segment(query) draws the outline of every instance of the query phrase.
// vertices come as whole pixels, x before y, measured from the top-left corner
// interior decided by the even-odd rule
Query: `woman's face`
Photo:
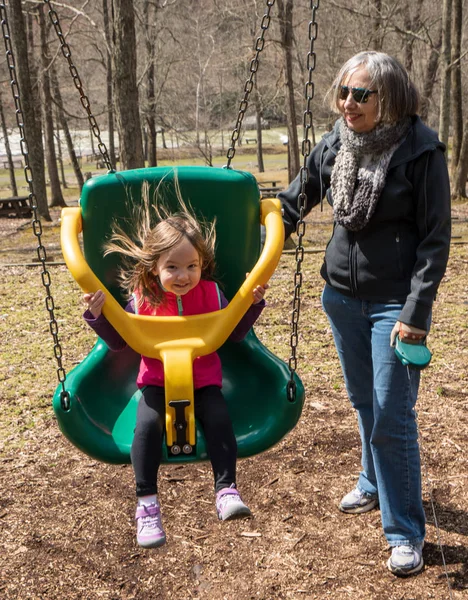
[[[363,133],[371,131],[378,123],[378,95],[372,87],[370,78],[366,67],[362,66],[351,73],[342,81],[341,86],[345,86],[350,89],[346,96],[346,89],[342,94],[346,98],[338,100],[338,107],[346,122],[349,128],[357,133]],[[351,88],[359,88],[358,92],[353,92],[357,96],[363,96],[363,101],[358,102],[354,99]],[[374,92],[366,95],[362,93],[363,90],[368,90]]]

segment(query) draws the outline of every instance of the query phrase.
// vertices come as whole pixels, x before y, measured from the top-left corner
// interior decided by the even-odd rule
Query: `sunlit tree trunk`
[[[114,115],[113,104],[112,61],[111,52],[112,42],[110,30],[111,30],[109,15],[108,0],[103,0],[103,12],[104,30],[107,48],[106,49],[106,84],[107,106],[107,121],[109,145],[108,151],[111,164],[115,167],[117,162],[116,158],[115,145]]]
[[[285,99],[287,119],[288,137],[288,171],[289,181],[293,180],[299,171],[300,167],[299,158],[299,148],[297,130],[297,122],[295,105],[293,72],[292,49],[293,38],[292,33],[293,0],[277,0],[283,56],[285,87]]]
[[[421,103],[420,116],[422,120],[426,122],[428,118],[429,110],[433,91],[434,83],[439,65],[440,54],[440,50],[442,42],[442,28],[440,28],[437,40],[430,53],[426,67],[423,87],[421,95]]]
[[[262,116],[263,114],[260,95],[258,89],[255,84],[254,93],[254,100],[256,116],[256,126],[257,148],[257,160],[258,168],[259,172],[263,173],[264,171],[263,151],[262,128]]]
[[[454,195],[467,198],[468,167],[468,119],[466,119],[464,125],[464,132],[459,154],[459,158],[453,181],[452,190]]]
[[[132,0],[112,0],[114,18],[113,23],[114,40],[112,65],[114,80],[114,93],[116,105],[117,122],[119,130],[121,162],[124,169],[131,169],[144,167],[144,159],[139,108],[139,100],[136,76],[136,44],[134,10]]]
[[[3,100],[0,94],[0,118],[2,131],[7,159],[9,168],[9,172],[10,184],[13,196],[17,196],[18,194],[13,161],[7,128],[3,108]]]
[[[461,58],[462,22],[462,0],[452,0],[452,29],[451,52],[451,113],[452,135],[451,170],[452,179],[456,172],[459,159],[463,135],[463,119],[462,104],[463,100],[462,89]]]
[[[373,0],[373,29],[372,44],[372,48],[377,51],[381,51],[383,42],[382,35],[382,0]]]
[[[16,58],[16,69],[18,76],[18,83],[20,91],[25,133],[29,156],[29,162],[31,170],[38,213],[45,220],[50,221],[51,219],[47,203],[44,155],[42,140],[42,133],[38,117],[40,113],[38,109],[32,87],[29,69],[28,50],[24,18],[23,17],[21,0],[9,0],[9,15],[10,27]]]
[[[52,67],[51,74],[51,80],[54,99],[57,109],[57,113],[59,126],[62,130],[64,135],[67,147],[68,155],[72,165],[76,179],[80,189],[82,189],[84,182],[82,171],[77,157],[67,120],[64,113],[63,107],[63,103],[56,73],[54,67]]]
[[[46,152],[46,157],[51,193],[51,207],[62,207],[66,206],[61,187],[54,140],[54,126],[52,110],[52,100],[49,75],[50,61],[47,44],[47,39],[46,22],[44,13],[45,5],[39,5],[39,20],[40,28],[42,69],[41,84],[43,101],[44,127],[44,132]]]
[[[450,74],[451,52],[451,27],[452,5],[452,0],[443,0],[442,39],[441,62],[442,72],[440,102],[439,125],[439,137],[444,144],[448,147],[450,123],[450,108],[451,78]]]
[[[147,135],[147,152],[148,166],[152,167],[157,166],[156,126],[155,115],[155,85],[154,78],[155,74],[154,59],[154,44],[152,32],[152,25],[154,25],[155,15],[151,8],[151,4],[149,0],[145,0],[143,16],[144,14],[144,20],[147,69],[146,79],[147,91],[147,109],[146,113]]]

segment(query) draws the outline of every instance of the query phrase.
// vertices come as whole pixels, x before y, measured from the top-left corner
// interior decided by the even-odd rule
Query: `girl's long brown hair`
[[[127,234],[116,222],[113,226],[113,231],[110,239],[104,246],[104,257],[115,252],[123,257],[118,273],[121,289],[130,297],[133,292],[137,291],[141,301],[146,300],[155,308],[164,301],[164,293],[154,272],[157,263],[162,254],[172,249],[186,239],[194,246],[200,257],[203,279],[213,279],[215,264],[215,221],[207,222],[196,218],[191,207],[183,200],[176,175],[174,183],[179,209],[172,213],[163,198],[163,188],[164,180],[157,186],[152,203],[150,197],[150,185],[144,181],[142,188],[142,203],[134,206],[132,213],[132,234]]]

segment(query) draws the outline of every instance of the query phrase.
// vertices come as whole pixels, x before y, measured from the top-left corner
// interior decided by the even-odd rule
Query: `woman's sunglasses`
[[[364,88],[344,86],[340,86],[339,93],[339,100],[346,100],[351,92],[354,101],[360,104],[367,103],[371,94],[377,93],[377,90],[371,90]]]

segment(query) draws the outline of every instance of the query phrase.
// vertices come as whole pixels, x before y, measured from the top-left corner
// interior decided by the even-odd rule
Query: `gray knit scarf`
[[[410,118],[406,118],[393,125],[383,124],[377,125],[372,131],[364,133],[357,133],[348,128],[343,118],[340,123],[340,137],[342,145],[337,155],[331,176],[331,186],[333,201],[334,218],[335,222],[352,231],[358,231],[366,226],[373,214],[385,183],[388,168],[392,155],[408,132],[411,124]]]

